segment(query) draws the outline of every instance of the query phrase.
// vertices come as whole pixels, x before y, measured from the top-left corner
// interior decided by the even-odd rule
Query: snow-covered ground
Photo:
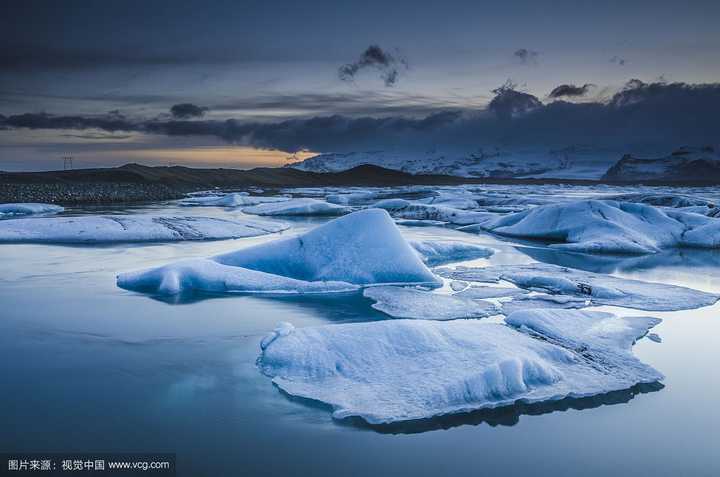
[[[437,174],[467,177],[515,178],[532,177],[581,179],[598,179],[622,156],[617,152],[576,146],[559,149],[505,149],[494,147],[463,151],[439,151],[435,150],[422,152],[378,151],[321,154],[290,165],[289,167],[315,172],[336,172],[350,169],[366,163],[413,174]]]
[[[438,174],[465,177],[505,178],[582,179],[603,179],[613,181],[683,180],[694,181],[708,180],[708,173],[716,178],[720,177],[720,155],[711,148],[682,148],[662,154],[627,154],[628,151],[598,149],[585,146],[571,146],[557,149],[536,148],[512,149],[493,147],[464,151],[419,151],[411,152],[382,150],[321,154],[287,166],[302,170],[316,172],[335,172],[347,170],[365,164],[370,164],[414,174]]]

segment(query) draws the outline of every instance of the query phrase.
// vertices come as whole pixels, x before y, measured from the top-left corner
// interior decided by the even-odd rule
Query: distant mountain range
[[[443,153],[435,151],[420,153],[403,153],[392,151],[378,151],[322,154],[287,166],[302,171],[322,173],[345,171],[361,165],[369,164],[413,174],[435,174],[474,178],[499,179],[562,179],[601,180],[615,182],[657,181],[670,182],[720,182],[720,156],[711,148],[682,148],[665,157],[655,158],[643,158],[627,155],[618,160],[618,153],[585,147],[571,147],[557,150],[525,150],[507,151],[499,148],[462,153]]]

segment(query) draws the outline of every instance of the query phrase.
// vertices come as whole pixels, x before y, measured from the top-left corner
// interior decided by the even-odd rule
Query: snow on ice
[[[653,318],[620,318],[608,313],[567,310],[530,310],[515,313],[506,319],[508,325],[474,320],[435,321],[400,320],[334,325],[296,329],[284,323],[262,341],[258,366],[281,389],[291,395],[320,401],[331,405],[335,419],[359,417],[372,424],[378,424],[429,418],[435,416],[510,405],[519,401],[528,403],[596,395],[629,388],[636,384],[657,382],[663,378],[661,374],[632,355],[630,346],[661,320]]]
[[[524,211],[504,216],[492,216],[480,217],[476,225],[464,227],[464,231],[487,230],[500,235],[551,241],[550,247],[571,251],[598,253],[618,253],[637,254],[654,253],[666,248],[684,246],[703,248],[720,248],[720,222],[713,218],[635,203],[601,200],[583,200],[572,202],[540,206]]]
[[[717,295],[679,286],[628,279],[547,264],[536,263],[528,265],[504,265],[481,268],[459,267],[455,270],[446,268],[435,269],[436,273],[442,277],[457,280],[488,282],[508,281],[519,287],[530,290],[541,291],[552,294],[573,296],[589,300],[591,305],[607,305],[655,311],[672,311],[697,308],[714,304],[720,297]]]
[[[416,284],[437,287],[442,283],[425,265],[415,251],[404,239],[386,211],[374,209],[361,211],[336,219],[301,235],[253,246],[206,260],[186,261],[147,271],[125,273],[118,276],[118,285],[124,288],[160,294],[175,294],[195,290],[222,292],[253,292],[298,293],[346,291],[373,284]]]
[[[38,214],[53,214],[65,211],[63,207],[51,204],[39,203],[5,203],[0,205],[0,218],[6,218],[8,217]]]
[[[370,287],[364,290],[364,296],[375,301],[372,307],[395,318],[403,318],[427,320],[450,320],[462,318],[482,318],[498,314],[498,308],[491,302],[460,297],[456,295],[448,295],[408,288],[388,286]]]
[[[255,219],[241,219],[227,220],[217,218],[133,215],[110,215],[104,216],[49,217],[16,219],[0,221],[0,243],[19,242],[46,243],[100,243],[123,242],[147,242],[227,239],[258,236],[282,231],[289,227],[285,224]]]
[[[421,241],[412,240],[408,242],[421,256],[428,265],[434,266],[442,264],[490,257],[494,252],[493,250],[483,246],[466,242],[429,240]]]
[[[348,207],[338,205],[310,198],[299,198],[279,202],[269,203],[265,203],[249,207],[243,208],[242,211],[249,214],[269,216],[335,216],[347,214],[352,210]]]

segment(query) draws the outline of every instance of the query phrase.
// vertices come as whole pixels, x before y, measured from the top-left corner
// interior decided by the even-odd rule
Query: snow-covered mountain
[[[616,160],[619,156],[618,152],[575,146],[562,149],[550,150],[534,149],[508,150],[497,148],[478,149],[473,151],[445,152],[434,150],[423,152],[375,151],[321,154],[287,166],[313,172],[337,172],[347,170],[365,164],[370,164],[414,174],[439,174],[466,177],[509,178],[576,178],[599,179]]]
[[[720,181],[720,156],[712,147],[696,148],[685,147],[675,151],[670,155],[658,158],[641,158],[628,154],[622,157],[617,163],[612,166],[602,178],[606,180],[621,181],[655,180],[682,181],[715,182]]]

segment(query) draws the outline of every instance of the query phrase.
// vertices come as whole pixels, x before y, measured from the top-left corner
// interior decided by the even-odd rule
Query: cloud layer
[[[632,150],[639,147],[674,148],[683,145],[717,145],[720,131],[717,113],[720,109],[720,84],[650,83],[633,80],[606,102],[573,103],[560,100],[545,104],[532,95],[516,90],[511,83],[495,90],[496,96],[486,109],[438,111],[419,119],[398,116],[353,118],[337,115],[268,123],[196,119],[192,120],[162,119],[132,120],[117,114],[90,116],[60,116],[41,113],[30,113],[0,117],[0,128],[130,131],[171,136],[213,136],[234,144],[288,151],[310,150],[322,152],[345,152],[363,150],[392,149],[414,151],[436,147],[448,150],[465,150],[488,146],[523,147],[527,146],[562,147],[577,144]]]
[[[407,67],[407,62],[403,59],[389,53],[385,51],[377,45],[371,45],[363,52],[358,60],[341,66],[338,70],[338,77],[343,81],[352,82],[361,71],[369,69],[373,69],[378,71],[386,87],[394,86],[397,82],[400,74],[400,70]]]
[[[181,103],[173,105],[170,109],[170,112],[173,117],[177,119],[186,119],[191,118],[202,117],[209,108],[201,107],[191,103]]]
[[[548,97],[552,98],[569,97],[578,97],[586,95],[589,91],[594,85],[587,83],[582,86],[578,86],[570,84],[564,84],[560,85],[555,88],[549,93]]]

